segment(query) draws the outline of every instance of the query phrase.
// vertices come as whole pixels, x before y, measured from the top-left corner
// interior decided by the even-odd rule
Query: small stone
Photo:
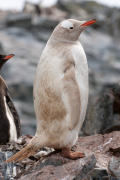
[[[108,165],[108,169],[111,175],[117,178],[120,178],[120,158],[115,157],[113,156],[110,160]]]

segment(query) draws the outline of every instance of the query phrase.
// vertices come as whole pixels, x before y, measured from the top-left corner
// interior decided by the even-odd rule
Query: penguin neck
[[[60,43],[67,44],[73,44],[73,45],[78,43],[79,41],[80,40],[74,41],[73,41],[65,39],[60,38],[56,38],[53,36],[51,36],[50,39],[49,39],[47,44],[52,44],[50,43],[57,44],[55,43],[60,44],[58,43],[62,44]]]

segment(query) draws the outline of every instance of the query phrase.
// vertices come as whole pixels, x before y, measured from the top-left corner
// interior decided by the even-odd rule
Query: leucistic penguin
[[[95,20],[85,21],[80,21],[72,19],[68,19],[63,21],[56,26],[41,55],[39,63],[37,68],[34,86],[34,104],[37,121],[37,127],[36,134],[28,145],[19,152],[7,160],[6,162],[16,161],[20,161],[36,153],[36,151],[45,146],[56,149],[60,149],[63,156],[71,159],[75,159],[79,158],[84,157],[84,153],[78,152],[72,152],[71,149],[78,139],[78,135],[84,121],[87,107],[89,87],[88,82],[88,66],[87,62],[86,55],[82,46],[79,41],[79,37],[82,31],[88,26],[96,22]]]
[[[9,94],[8,88],[6,84],[4,79],[0,76],[0,144],[6,144],[8,142],[16,141],[18,137],[19,137],[21,133],[20,132],[21,130],[20,126],[20,122],[18,114],[13,103],[11,98]],[[10,55],[0,55],[0,71],[2,67],[5,63],[6,63],[8,59],[12,58],[14,55],[12,54],[8,54]]]

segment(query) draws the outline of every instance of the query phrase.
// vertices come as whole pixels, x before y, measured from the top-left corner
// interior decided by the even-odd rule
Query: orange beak
[[[3,58],[3,60],[7,60],[13,57],[14,56],[16,56],[14,54],[10,54],[6,56]]]
[[[80,26],[88,26],[93,24],[97,21],[94,19],[93,20],[87,21]]]

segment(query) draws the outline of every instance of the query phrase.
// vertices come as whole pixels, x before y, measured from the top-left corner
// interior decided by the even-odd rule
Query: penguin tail
[[[31,139],[31,142],[25,147],[11,157],[5,161],[6,163],[13,162],[17,162],[22,161],[22,160],[27,158],[35,154],[36,154],[39,149],[39,148],[43,147],[43,146],[42,142],[41,144],[39,138],[35,136]]]
[[[20,151],[18,152],[14,155],[5,161],[6,163],[13,162],[17,162],[21,161],[26,158],[30,157],[30,156],[35,154],[37,151],[37,150],[34,146],[30,144],[31,145],[29,145],[25,147]]]

